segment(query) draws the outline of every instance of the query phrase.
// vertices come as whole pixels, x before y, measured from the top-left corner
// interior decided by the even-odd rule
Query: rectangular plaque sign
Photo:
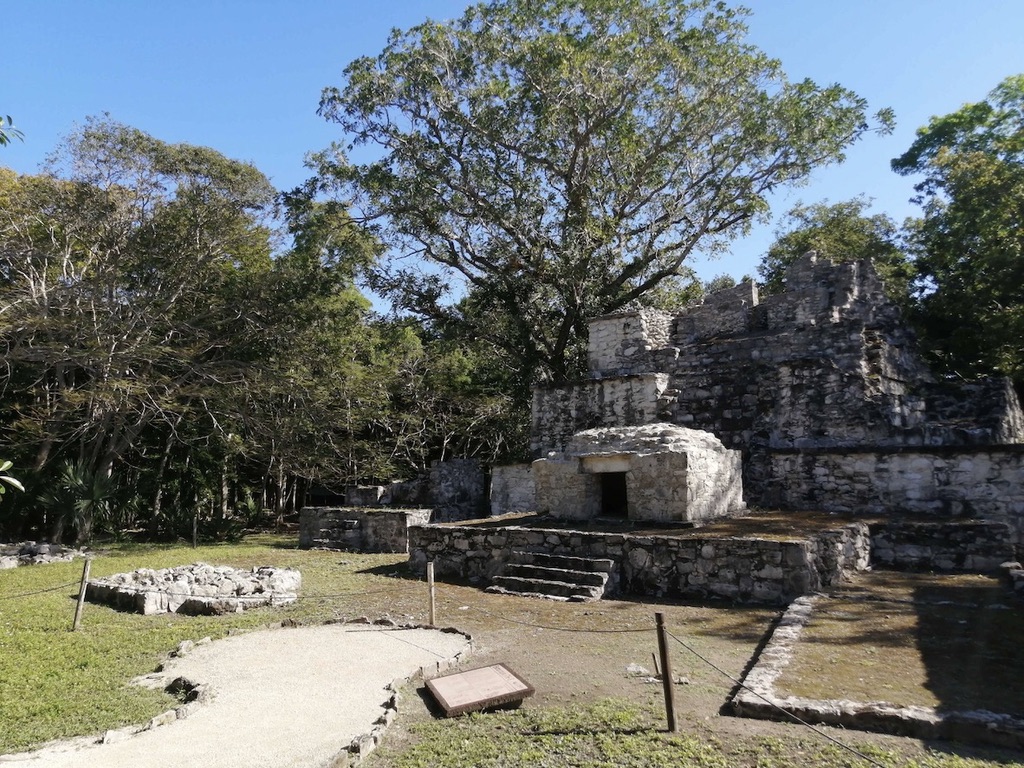
[[[534,693],[536,689],[503,664],[498,664],[456,673],[432,679],[426,683],[428,689],[449,717],[469,712],[520,702]]]

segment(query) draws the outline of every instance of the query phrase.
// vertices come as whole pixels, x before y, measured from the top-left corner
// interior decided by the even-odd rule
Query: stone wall
[[[537,510],[535,488],[531,464],[518,464],[491,467],[490,500],[490,515],[495,516],[512,513],[531,512]]]
[[[424,525],[430,521],[431,513],[429,509],[361,508],[344,507],[305,507],[300,511],[299,548],[323,548],[367,552],[405,553],[409,551],[408,529],[413,525]]]
[[[598,427],[639,426],[658,421],[665,405],[668,375],[651,373],[590,380],[579,384],[560,387],[539,387],[534,390],[532,413],[531,449],[537,459],[551,451],[562,450],[575,433]]]
[[[941,517],[969,517],[1005,523],[1009,527],[1011,543],[1024,544],[1024,444],[973,448],[858,451],[778,452],[770,455],[768,478],[762,485],[773,506],[790,509],[869,514],[920,514]]]
[[[591,377],[596,378],[628,372],[634,372],[648,364],[650,351],[666,346],[670,341],[674,317],[669,313],[657,310],[645,309],[640,311],[615,313],[595,319],[589,326],[588,353],[588,365]]]
[[[431,465],[429,481],[429,498],[434,510],[433,519],[438,522],[466,520],[485,516],[487,507],[486,477],[482,466],[479,461],[472,459],[456,459],[442,462],[435,462]]]
[[[1013,559],[1014,549],[1007,525],[1000,523],[965,521],[936,522],[887,521],[870,524],[871,544],[871,560],[873,565],[904,570],[939,572],[995,573],[1002,564]]]
[[[963,383],[935,380],[916,352],[913,334],[903,325],[899,309],[885,297],[882,284],[869,261],[832,264],[807,253],[787,270],[784,293],[760,297],[751,283],[708,296],[702,304],[671,316],[624,313],[594,320],[590,348],[590,380],[572,385],[535,390],[531,450],[537,459],[565,449],[575,433],[595,428],[668,423],[712,433],[728,448],[743,451],[743,492],[748,505],[777,508],[972,516],[1010,523],[1016,543],[1024,542],[1024,486],[1019,455],[998,447],[1024,444],[1024,412],[1010,383],[1004,379]]]
[[[410,528],[410,566],[419,573],[428,560],[434,560],[436,576],[487,581],[501,572],[512,551],[537,551],[588,558],[611,558],[615,563],[608,586],[608,594],[627,594],[657,597],[696,598],[717,597],[746,602],[784,603],[804,593],[839,583],[847,573],[867,567],[869,542],[867,525],[854,523],[810,540],[778,540],[732,537],[717,538],[696,536],[678,537],[605,534],[563,530],[461,526],[422,526]]]
[[[737,513],[743,509],[740,453],[725,448],[714,435],[667,424],[587,430],[574,434],[563,451],[533,462],[537,509],[562,519],[585,519],[609,514],[602,484],[609,475],[621,474],[625,486],[621,490],[626,508],[609,513],[633,520],[672,522],[701,522]]]

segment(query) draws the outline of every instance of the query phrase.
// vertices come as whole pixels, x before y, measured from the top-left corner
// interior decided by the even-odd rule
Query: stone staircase
[[[487,591],[504,594],[516,594],[562,601],[585,602],[600,600],[604,596],[614,565],[614,560],[565,556],[523,551],[513,551],[501,574],[494,577]]]

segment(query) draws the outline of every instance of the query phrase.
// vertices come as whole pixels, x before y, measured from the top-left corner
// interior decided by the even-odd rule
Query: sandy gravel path
[[[193,768],[201,765],[216,768],[272,768],[324,766],[356,737],[369,732],[391,694],[386,689],[393,680],[410,677],[422,666],[433,666],[469,649],[464,635],[424,629],[385,629],[364,625],[328,625],[254,632],[198,646],[187,655],[169,661],[163,673],[168,681],[180,676],[209,686],[210,697],[187,717],[110,744],[84,744],[82,740],[52,745],[40,751],[0,759],[0,763],[50,768]]]

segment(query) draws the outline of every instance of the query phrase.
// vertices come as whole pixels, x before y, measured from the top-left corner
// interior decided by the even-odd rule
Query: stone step
[[[603,586],[589,586],[553,580],[524,578],[513,576],[497,576],[492,579],[492,584],[487,591],[525,595],[531,595],[555,599],[578,601],[597,601],[603,596]]]
[[[604,572],[573,570],[539,565],[519,563],[509,563],[504,570],[504,575],[530,579],[535,579],[576,584],[587,586],[605,587],[609,576]]]
[[[606,558],[587,558],[514,550],[510,554],[510,563],[535,565],[572,571],[584,571],[610,573],[614,567],[614,561]]]

